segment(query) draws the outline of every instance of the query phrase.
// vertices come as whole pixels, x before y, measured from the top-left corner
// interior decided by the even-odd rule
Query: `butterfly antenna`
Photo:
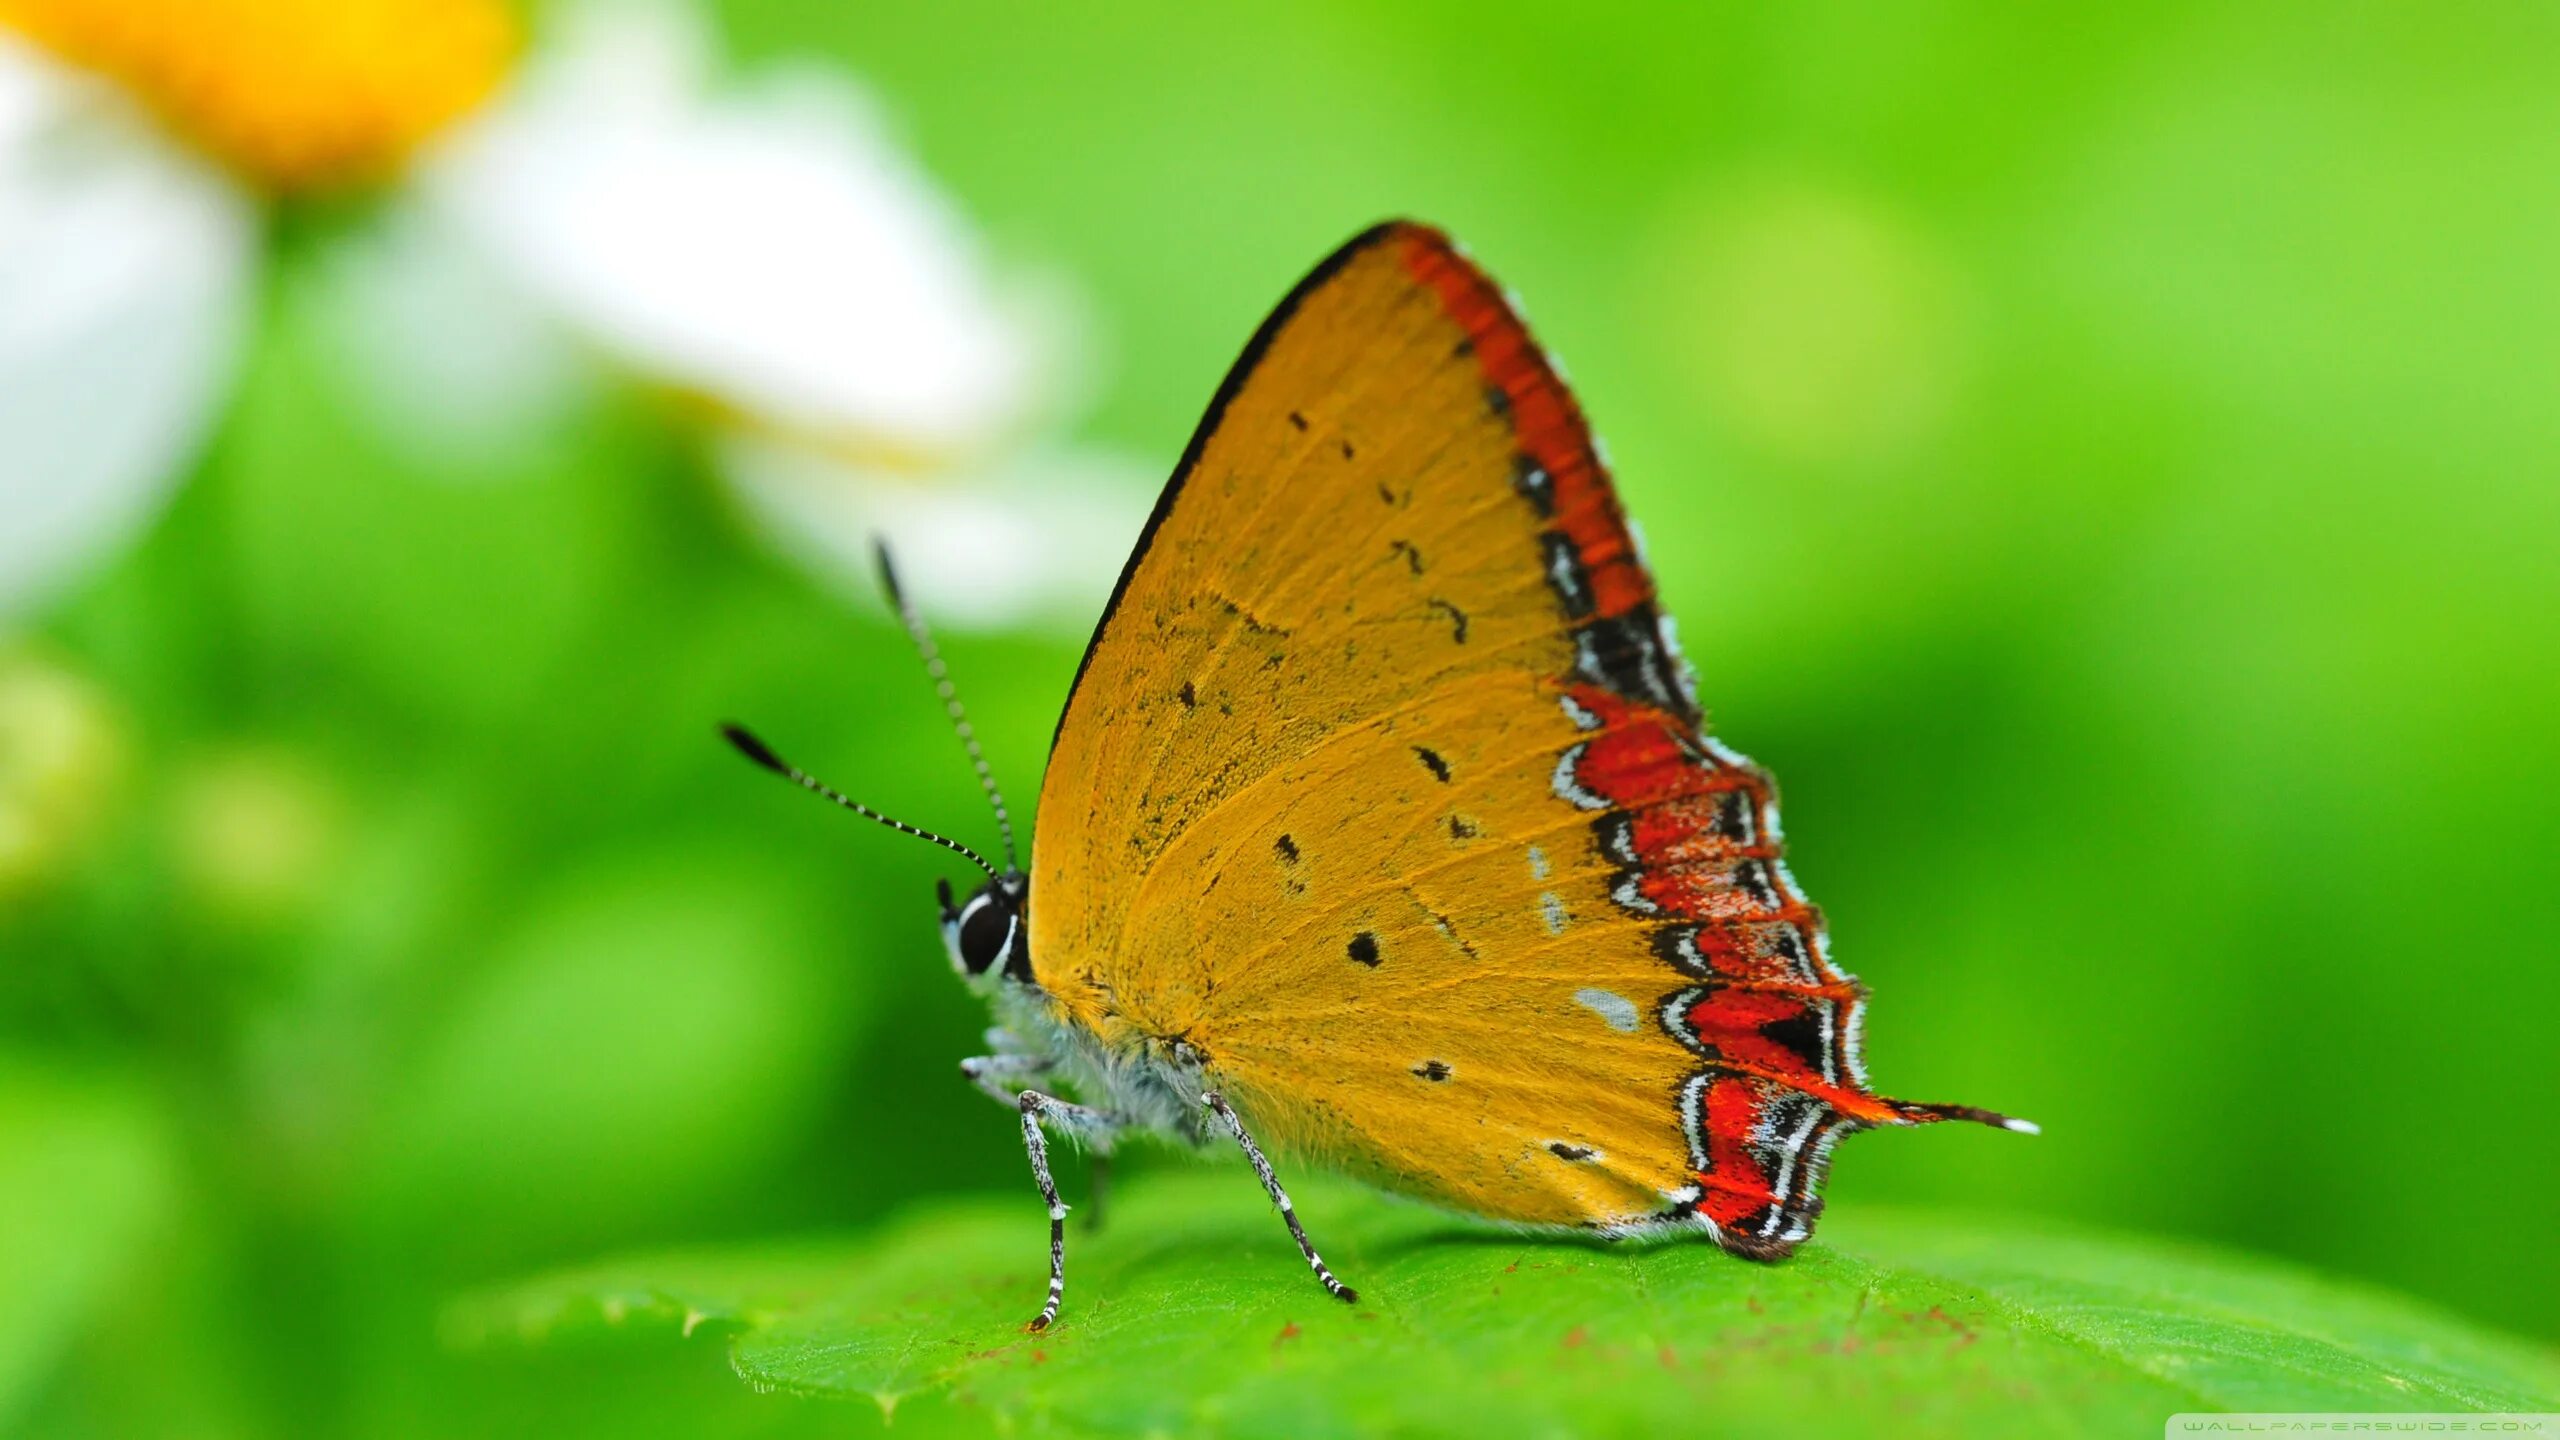
[[[990,862],[965,844],[885,815],[848,797],[782,759],[750,731],[736,724],[724,724],[720,729],[727,740],[750,760],[835,804],[905,834],[937,844],[969,860],[993,879],[1002,878]]]
[[[1019,870],[1016,843],[1009,811],[939,652],[923,619],[905,597],[896,576],[886,540],[875,540],[875,557],[883,589],[917,649],[998,822],[1008,870]]]

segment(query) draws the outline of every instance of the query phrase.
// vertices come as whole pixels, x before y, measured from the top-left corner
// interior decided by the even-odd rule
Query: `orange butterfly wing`
[[[1710,741],[1582,415],[1499,291],[1435,230],[1391,223],[1356,237],[1300,284],[1259,331],[1214,401],[1121,579],[1059,724],[1034,835],[1029,939],[1034,974],[1064,1018],[1121,1055],[1187,1048],[1268,1140],[1464,1210],[1514,1222],[1626,1229],[1703,1221],[1730,1249],[1779,1255],[1807,1233],[1831,1143],[1857,1127],[1987,1113],[1888,1102],[1869,1093],[1856,1051],[1862,990],[1828,960],[1819,918],[1780,865],[1774,796],[1766,775]]]

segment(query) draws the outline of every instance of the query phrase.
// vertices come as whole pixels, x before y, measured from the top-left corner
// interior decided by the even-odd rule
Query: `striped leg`
[[[1046,1303],[1027,1328],[1036,1333],[1045,1329],[1056,1320],[1063,1298],[1064,1222],[1068,1207],[1062,1202],[1050,1171],[1044,1124],[1054,1126],[1063,1133],[1105,1149],[1123,1125],[1116,1116],[1026,1089],[1018,1095],[1024,1141],[1038,1187],[1047,1206],[1050,1222],[1050,1276]]]
[[[1215,1113],[1238,1143],[1273,1202],[1277,1207],[1304,1257],[1328,1292],[1345,1303],[1357,1303],[1357,1292],[1341,1283],[1320,1258],[1295,1214],[1290,1200],[1261,1149],[1245,1130],[1239,1118],[1218,1092],[1210,1091],[1203,1095],[1201,1103]]]

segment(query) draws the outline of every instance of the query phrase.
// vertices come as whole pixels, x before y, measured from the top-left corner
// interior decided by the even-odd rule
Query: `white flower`
[[[514,94],[448,143],[418,178],[423,200],[564,318],[639,370],[718,398],[773,425],[822,434],[873,435],[920,449],[967,452],[1019,418],[1034,369],[1033,336],[995,291],[967,224],[886,136],[878,116],[835,77],[813,73],[768,77],[764,85],[722,96],[711,91],[703,35],[677,10],[582,11],[558,53],[533,65]]]
[[[44,62],[0,33],[0,622],[48,598],[151,519],[199,445],[226,386],[244,324],[259,227],[256,209],[236,187],[159,135],[137,106],[112,87]]]
[[[802,69],[724,88],[697,17],[669,3],[570,9],[549,44],[481,102],[465,61],[497,49],[447,43],[414,122],[366,145],[317,146],[333,174],[391,167],[403,181],[378,223],[330,266],[353,394],[405,437],[461,458],[550,422],[603,358],[615,370],[693,401],[748,514],[796,554],[836,576],[879,528],[917,554],[906,568],[922,604],[966,622],[1083,617],[1106,590],[1146,503],[1134,470],[1094,456],[1060,459],[1026,440],[1054,409],[1059,307],[1036,286],[1000,278],[969,225],[892,141],[880,117],[840,75]],[[0,607],[75,569],[145,517],[203,431],[251,280],[255,204],[212,166],[135,125],[97,174],[152,162],[151,204],[220,219],[142,226],[173,252],[134,263],[152,276],[202,313],[184,328],[159,316],[137,337],[113,329],[137,281],[102,308],[99,370],[83,376],[43,334],[0,349],[0,367],[22,365],[84,391],[20,412],[15,393],[1,398],[0,490]],[[224,126],[225,111],[194,92],[157,106],[208,134],[273,138],[276,124]],[[87,540],[77,548],[20,525],[76,491]],[[77,451],[119,459],[119,485],[86,483],[46,456]],[[324,107],[275,104],[276,86],[244,79],[215,96],[296,116]],[[0,241],[0,298],[22,285],[60,288]],[[332,52],[295,72],[320,97],[362,91],[331,73]],[[421,0],[349,0],[431,24]],[[115,247],[72,244],[70,263],[107,264]],[[1071,550],[1036,544],[1042,533],[1079,535]],[[193,360],[182,376],[174,360],[149,363],[153,346]],[[258,45],[234,43],[243,65],[267,63]],[[0,340],[20,342],[14,306]],[[270,0],[220,0],[253,12]]]
[[[1021,438],[1056,400],[1041,387],[1058,372],[1059,305],[1033,285],[1001,282],[967,223],[894,143],[880,114],[836,75],[803,69],[725,88],[715,81],[708,38],[690,11],[645,4],[571,11],[557,40],[498,102],[421,163],[407,210],[390,223],[414,238],[377,253],[374,274],[349,276],[353,291],[410,295],[457,284],[478,288],[482,303],[376,328],[359,346],[386,359],[460,353],[522,358],[541,349],[522,320],[505,315],[503,294],[650,381],[711,403],[714,460],[768,538],[850,595],[872,604],[871,540],[884,536],[906,557],[901,572],[923,607],[959,624],[1088,624],[1145,512],[1141,468],[1108,456],[1024,448]],[[396,378],[374,405],[418,416],[411,429],[446,439],[539,418],[490,412],[475,422],[456,394],[471,381],[375,365],[368,374]],[[455,335],[458,314],[501,333],[475,341]],[[415,343],[422,323],[443,343]]]

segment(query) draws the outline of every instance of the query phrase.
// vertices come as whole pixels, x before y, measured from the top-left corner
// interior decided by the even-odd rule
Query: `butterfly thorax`
[[[1050,1061],[1081,1100],[1109,1111],[1134,1127],[1193,1143],[1202,1141],[1200,1097],[1215,1084],[1204,1072],[1202,1052],[1181,1036],[1155,1033],[1119,1013],[1098,997],[1088,997],[1085,1005],[1071,1008],[1040,985],[1007,980],[995,986],[989,998],[1001,1026],[1033,1053]]]
[[[1035,965],[1029,941],[1030,881],[1019,870],[993,875],[964,900],[944,897],[941,928],[953,967],[990,1003],[1014,1056],[1048,1062],[1084,1100],[1140,1127],[1197,1141],[1206,1055],[1186,1027],[1124,1009],[1115,988],[1094,970]],[[1138,1000],[1162,1000],[1141,990]]]

